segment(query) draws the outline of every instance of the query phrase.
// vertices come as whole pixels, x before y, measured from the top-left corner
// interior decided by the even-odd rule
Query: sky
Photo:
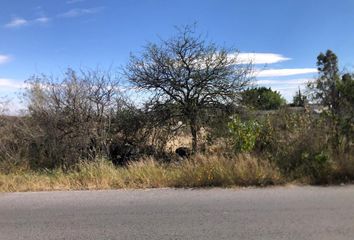
[[[338,55],[341,69],[353,70],[354,64],[354,0],[195,0],[50,0],[0,0],[0,98],[5,96],[12,100],[12,108],[17,109],[22,106],[17,97],[23,90],[25,80],[33,75],[42,73],[60,77],[68,67],[76,69],[100,68],[117,70],[126,63],[131,53],[140,54],[147,42],[156,42],[171,37],[175,32],[175,26],[197,24],[197,31],[219,45],[239,49],[241,59],[251,59],[255,64],[256,84],[277,90],[290,102],[298,88],[304,89],[305,83],[317,77],[316,58],[319,53],[331,49]]]

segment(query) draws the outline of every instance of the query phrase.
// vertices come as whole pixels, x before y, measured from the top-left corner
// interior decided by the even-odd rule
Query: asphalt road
[[[165,189],[143,190],[93,191],[20,193],[0,194],[0,240],[28,240],[75,239],[96,240],[103,239],[107,240],[120,239],[124,240],[135,239],[204,239],[254,239],[271,240],[282,239],[291,240],[310,239],[329,240],[343,239],[354,240],[354,186],[336,187],[280,187],[260,189],[227,189],[181,190]]]

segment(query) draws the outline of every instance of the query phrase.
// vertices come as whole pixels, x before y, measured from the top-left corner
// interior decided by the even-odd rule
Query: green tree
[[[331,122],[331,126],[333,126],[333,130],[332,143],[335,150],[338,150],[339,146],[343,140],[342,136],[344,136],[347,141],[346,147],[348,148],[352,141],[354,121],[354,102],[353,98],[354,94],[354,84],[353,75],[347,73],[342,75],[341,74],[338,67],[338,59],[335,53],[328,49],[325,54],[321,52],[317,58],[317,63],[319,74],[318,78],[312,83],[308,85],[312,99],[313,100],[321,104],[327,108],[328,118]]]
[[[282,105],[286,103],[285,99],[283,98],[279,92],[275,91],[274,91],[270,88],[262,87],[258,87],[256,88],[250,88],[242,92],[242,103],[245,105],[258,110],[270,110],[277,109]]]
[[[300,89],[300,87],[293,98],[293,103],[290,105],[298,107],[304,107],[307,103],[307,97],[303,94],[302,93]]]
[[[324,53],[320,53],[317,58],[317,64],[319,75],[316,81],[308,85],[311,91],[311,96],[313,100],[327,107],[333,116],[337,115],[339,108],[339,95],[337,87],[337,83],[338,83],[340,79],[340,75],[338,67],[338,59],[335,53],[328,49],[324,55]]]
[[[346,105],[346,109],[348,106],[348,110],[353,110],[354,106],[354,75],[352,74],[347,73],[342,76],[341,81],[338,82],[338,84],[337,88],[339,93],[339,97],[340,97],[342,103]]]
[[[337,82],[337,87],[339,95],[340,101],[339,115],[340,115],[339,121],[340,129],[342,133],[346,138],[348,140],[348,144],[346,146],[348,151],[350,146],[350,142],[353,142],[354,132],[354,75],[347,73],[342,76],[341,81]]]

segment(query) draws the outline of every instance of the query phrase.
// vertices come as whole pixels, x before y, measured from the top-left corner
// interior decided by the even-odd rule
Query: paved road
[[[63,192],[20,193],[0,194],[0,240],[35,240],[67,239],[79,240],[120,239],[124,240],[135,239],[201,239],[205,240],[210,239],[254,239],[271,240],[282,239],[291,240],[310,239],[329,240],[343,239],[354,240],[354,186],[345,186],[341,187],[281,187],[262,189],[225,189],[187,190],[160,189],[152,190],[138,190]]]

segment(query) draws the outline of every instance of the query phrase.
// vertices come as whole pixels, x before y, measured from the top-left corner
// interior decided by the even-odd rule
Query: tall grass
[[[278,184],[284,182],[277,168],[267,161],[263,161],[250,155],[239,155],[232,158],[228,158],[220,156],[209,156],[197,155],[190,159],[168,164],[159,163],[153,159],[149,158],[145,158],[138,162],[134,162],[125,167],[116,167],[109,162],[103,159],[92,162],[82,162],[77,165],[75,169],[68,172],[64,172],[60,169],[56,170],[36,172],[25,170],[21,172],[0,173],[0,192],[27,191],[66,190],[101,189],[142,188],[171,187],[198,187],[221,186],[226,187],[237,186],[260,185]]]

